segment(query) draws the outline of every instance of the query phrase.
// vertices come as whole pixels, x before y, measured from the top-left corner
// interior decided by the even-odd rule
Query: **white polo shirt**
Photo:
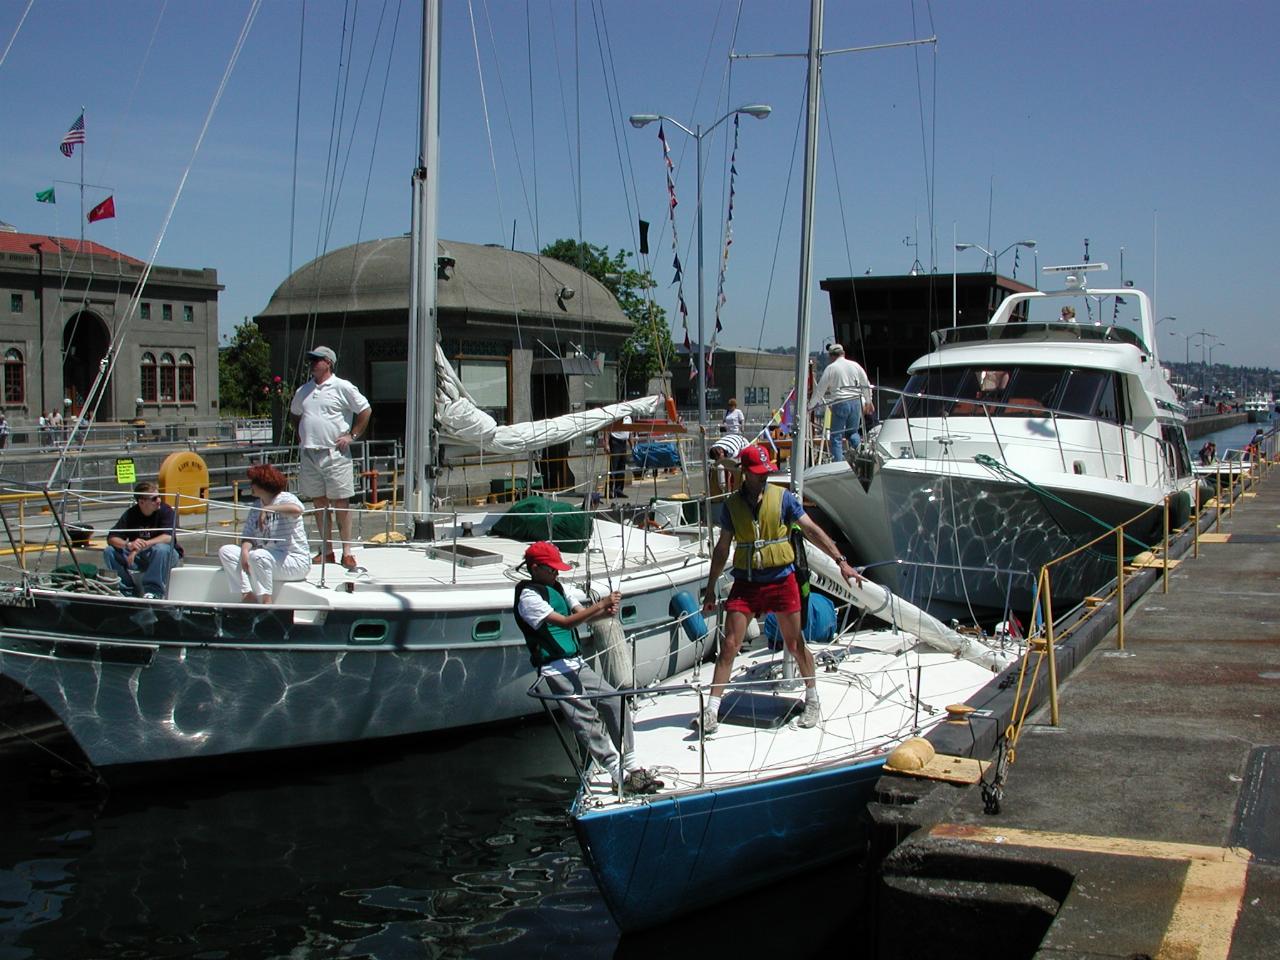
[[[336,376],[331,376],[322,383],[309,380],[298,389],[291,402],[290,412],[299,418],[299,432],[300,446],[305,449],[335,449],[338,437],[350,430],[355,417],[371,407],[369,402],[351,382]]]

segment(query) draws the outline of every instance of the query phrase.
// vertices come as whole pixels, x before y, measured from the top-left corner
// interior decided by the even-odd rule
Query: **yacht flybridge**
[[[884,423],[851,463],[825,463],[807,471],[805,491],[836,523],[878,580],[939,615],[981,619],[1030,609],[1040,568],[1048,561],[1090,541],[1110,527],[1141,515],[1129,533],[1153,542],[1163,528],[1163,501],[1172,495],[1173,524],[1186,515],[1194,480],[1184,430],[1185,412],[1159,363],[1151,298],[1133,287],[1093,288],[1088,279],[1107,265],[1093,263],[1045,268],[1046,273],[1063,277],[1062,290],[1017,292],[1003,301],[987,324],[936,330],[932,351],[909,366],[910,377]],[[1099,546],[1054,569],[1054,604],[1077,601],[1114,574],[1114,550]],[[1102,319],[1118,302],[1139,313],[1137,330]]]

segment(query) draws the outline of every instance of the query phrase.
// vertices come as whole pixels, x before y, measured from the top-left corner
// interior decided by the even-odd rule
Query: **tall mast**
[[[420,139],[418,157],[412,178],[412,215],[406,436],[405,441],[405,505],[415,518],[431,511],[435,472],[437,437],[434,425],[434,405],[436,389],[437,257],[439,162],[439,136],[438,117],[440,61],[439,0],[423,0],[420,94]]]
[[[803,495],[803,479],[806,457],[808,386],[808,363],[810,328],[810,290],[812,279],[812,261],[811,256],[820,92],[820,79],[823,0],[811,0],[810,36],[807,58],[807,109],[804,175],[802,199],[799,293],[798,297],[795,420],[797,427],[792,443],[791,468],[792,485],[798,498]]]

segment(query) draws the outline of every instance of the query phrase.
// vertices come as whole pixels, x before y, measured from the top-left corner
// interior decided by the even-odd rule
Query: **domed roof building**
[[[620,346],[632,333],[632,324],[606,286],[573,266],[551,258],[501,247],[440,240],[438,247],[438,326],[441,345],[477,402],[503,423],[553,416],[617,399],[616,359]],[[254,318],[271,347],[273,369],[290,371],[294,383],[304,375],[300,357],[314,344],[328,345],[338,353],[337,374],[355,383],[374,405],[373,438],[403,437],[407,374],[410,275],[410,238],[403,236],[362,242],[333,251],[299,268],[277,288],[266,307]]]

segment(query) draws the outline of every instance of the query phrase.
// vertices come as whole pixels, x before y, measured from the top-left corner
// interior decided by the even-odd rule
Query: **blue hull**
[[[883,757],[873,760],[642,804],[574,811],[575,828],[598,885],[619,927],[626,933],[648,928],[821,864],[857,853],[865,844],[865,823],[861,814],[883,769]]]

